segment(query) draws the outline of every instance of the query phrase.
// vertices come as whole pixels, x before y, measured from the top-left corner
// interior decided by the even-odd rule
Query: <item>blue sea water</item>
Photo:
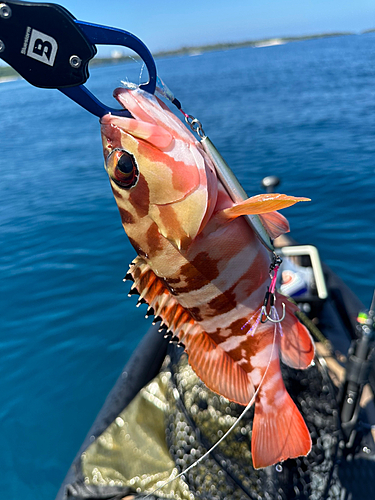
[[[57,91],[37,89],[20,80],[1,84],[0,159],[0,395],[0,469],[2,473],[1,499],[45,500],[54,498],[67,470],[113,383],[151,322],[142,319],[146,311],[127,296],[128,286],[121,282],[134,253],[124,233],[103,165],[98,121]],[[274,174],[282,179],[281,192],[310,197],[313,201],[284,211],[291,223],[292,236],[300,242],[318,245],[322,257],[367,305],[374,287],[375,223],[375,34],[305,41],[264,48],[248,48],[157,60],[160,77],[172,88],[187,112],[199,118],[208,134],[234,170],[249,195],[258,194],[262,177]],[[111,91],[124,80],[139,82],[141,69],[138,63],[93,69],[89,88],[112,105]]]

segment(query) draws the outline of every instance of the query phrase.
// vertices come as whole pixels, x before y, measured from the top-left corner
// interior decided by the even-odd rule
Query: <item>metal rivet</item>
[[[0,53],[1,53],[5,50],[5,46],[4,42],[0,40]]]
[[[370,454],[371,453],[371,449],[370,449],[366,446],[363,447],[363,452],[367,454]]]
[[[8,19],[12,16],[12,12],[10,7],[6,4],[2,3],[0,5],[0,17],[4,19]]]
[[[69,60],[70,65],[74,68],[79,68],[81,66],[82,60],[76,55],[72,55]]]

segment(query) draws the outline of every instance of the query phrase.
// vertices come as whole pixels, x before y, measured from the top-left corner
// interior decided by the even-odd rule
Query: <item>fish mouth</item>
[[[116,88],[113,92],[113,97],[118,101],[122,108],[122,110],[120,110],[118,115],[114,114],[110,112],[102,116],[99,121],[102,126],[110,125],[110,121],[112,116],[115,116],[121,118],[121,111],[124,110],[123,111],[127,113],[127,114],[123,116],[127,118],[136,119],[135,118],[131,113],[129,109],[125,106],[124,99],[121,99],[121,95],[127,93],[128,89],[124,88]]]
[[[100,123],[103,145],[103,151],[105,160],[107,160],[107,157],[116,146],[116,145],[121,144],[121,133],[119,128],[113,123],[115,119],[121,120],[121,114],[115,115],[109,112],[101,117],[99,121]],[[113,93],[113,97],[118,101],[121,106],[123,110],[131,115],[125,117],[128,118],[135,119],[119,97],[123,92],[126,92],[126,89],[122,88],[116,88]]]
[[[129,89],[121,87],[117,87],[113,92],[113,97],[125,108],[121,101],[121,97],[119,97],[123,94],[125,94],[130,90],[135,90],[133,89]]]
[[[108,113],[104,115],[100,118],[100,124],[102,129],[107,127],[110,126],[114,115],[110,114],[112,113]]]
[[[114,148],[116,148],[116,145],[121,144],[121,132],[117,127],[112,124],[113,115],[109,113],[100,118],[100,122],[101,132],[103,147],[103,153],[105,161],[107,161],[107,158]]]
[[[118,115],[110,112],[102,116],[99,121],[101,126],[101,131],[103,135],[107,138],[108,142],[112,142],[118,135],[118,126],[122,117],[120,113],[122,110],[119,110],[120,112]],[[124,111],[130,114],[125,116],[123,118],[129,118],[137,120],[137,117],[133,115],[126,105],[128,93],[130,89],[119,87],[121,88],[116,88],[113,92],[113,96],[119,103]],[[117,121],[116,125],[112,122]]]
[[[135,90],[133,89],[129,89],[121,87],[117,88],[113,91],[113,96],[121,106],[124,111],[124,112],[129,113],[124,117],[129,118],[136,119],[136,117],[132,115],[131,111],[130,111],[126,105],[127,101],[127,97],[129,90]],[[122,117],[121,112],[123,110],[119,110],[120,114],[114,116]],[[106,116],[108,115],[103,115]]]

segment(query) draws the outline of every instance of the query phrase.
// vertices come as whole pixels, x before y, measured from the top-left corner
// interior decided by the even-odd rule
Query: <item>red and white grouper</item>
[[[251,449],[254,468],[262,468],[290,458],[308,454],[311,448],[311,439],[304,420],[285,388],[280,369],[279,358],[291,368],[306,369],[314,358],[313,342],[306,328],[299,323],[295,315],[296,306],[284,299],[286,307],[285,318],[277,328],[276,343],[274,323],[260,323],[260,314],[269,281],[270,254],[241,215],[257,213],[272,238],[289,230],[287,220],[275,211],[308,199],[276,194],[258,195],[238,204],[234,203],[216,176],[214,166],[198,141],[159,99],[141,90],[124,88],[115,90],[114,95],[123,107],[129,110],[134,119],[106,114],[100,121],[106,168],[125,230],[138,255],[130,267],[134,287],[153,310],[155,314],[184,345],[192,368],[208,388],[230,400],[246,406],[256,392]]]

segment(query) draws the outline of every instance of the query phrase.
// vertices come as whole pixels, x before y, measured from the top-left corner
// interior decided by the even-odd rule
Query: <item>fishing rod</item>
[[[348,359],[346,367],[346,377],[341,391],[340,408],[341,425],[346,444],[347,449],[353,448],[358,430],[357,426],[359,415],[361,408],[360,403],[364,387],[370,382],[370,371],[374,362],[375,356],[375,290],[370,307],[368,311],[362,311],[358,313],[356,329],[357,337],[352,343],[348,353]]]

